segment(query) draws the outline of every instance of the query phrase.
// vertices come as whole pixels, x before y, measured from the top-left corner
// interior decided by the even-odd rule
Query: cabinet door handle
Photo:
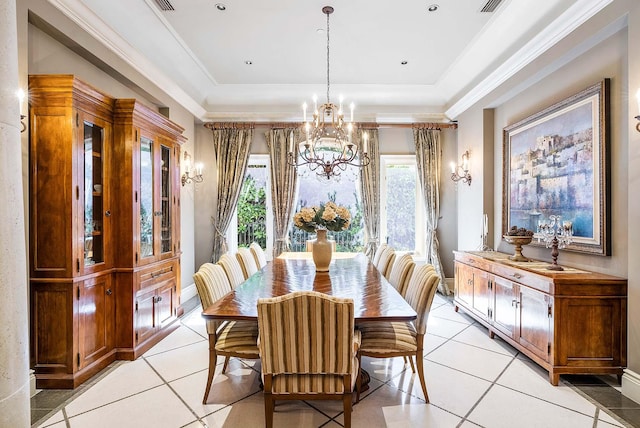
[[[520,303],[518,300],[514,299],[512,301],[512,306],[515,306],[517,308]]]
[[[111,212],[110,210],[106,210],[105,212],[105,216],[108,217],[110,217],[111,213]]]
[[[522,275],[518,273],[516,273],[512,274],[513,277],[517,279],[521,279],[522,277]]]
[[[107,289],[106,292],[107,295],[112,295],[112,291],[111,289]]]

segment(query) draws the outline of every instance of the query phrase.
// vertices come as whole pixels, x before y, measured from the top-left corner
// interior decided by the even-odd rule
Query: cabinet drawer
[[[150,288],[154,288],[161,284],[176,278],[177,274],[177,264],[175,260],[171,260],[171,261],[155,264],[141,270],[137,273],[138,279],[138,291]]]
[[[491,268],[491,272],[496,275],[504,278],[530,287],[548,294],[553,294],[553,283],[546,278],[528,271],[498,264],[494,264]]]

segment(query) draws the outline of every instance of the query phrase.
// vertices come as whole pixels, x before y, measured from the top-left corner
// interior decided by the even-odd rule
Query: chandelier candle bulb
[[[353,102],[351,103],[350,104],[350,122],[353,122],[354,108],[355,107]],[[640,91],[639,92],[640,94]]]
[[[294,151],[294,142],[293,133],[291,133],[290,136],[290,142],[289,149],[289,153],[293,153]]]
[[[318,114],[317,101],[318,98],[317,95],[314,94],[313,96],[314,108],[315,115],[317,115]]]
[[[203,175],[203,164],[201,163],[197,163],[195,167],[196,169],[196,175],[199,176]]]
[[[450,165],[452,174],[455,174],[456,172],[456,166],[454,162],[451,162]]]
[[[304,102],[302,108],[303,106],[303,122],[305,122],[307,121],[306,116],[307,118],[307,106],[306,102]]]

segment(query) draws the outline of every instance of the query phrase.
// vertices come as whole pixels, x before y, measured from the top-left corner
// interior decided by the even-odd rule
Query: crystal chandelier
[[[292,133],[290,143],[288,155],[288,163],[297,168],[306,165],[320,177],[327,178],[337,177],[350,166],[359,167],[367,166],[370,161],[367,152],[368,135],[363,133],[363,144],[362,153],[358,156],[359,151],[352,138],[355,127],[353,120],[354,104],[350,104],[350,120],[345,122],[341,96],[338,106],[330,101],[330,49],[329,16],[335,10],[330,6],[326,6],[321,10],[327,17],[327,102],[318,106],[316,96],[314,95],[314,109],[311,122],[307,122],[307,104],[303,103],[303,112],[304,134],[306,138],[298,147],[298,155],[296,152]]]

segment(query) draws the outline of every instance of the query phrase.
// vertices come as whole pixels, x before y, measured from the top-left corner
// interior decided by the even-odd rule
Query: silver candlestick
[[[573,235],[572,222],[570,221],[561,221],[561,217],[558,215],[551,215],[548,222],[539,221],[537,238],[538,242],[543,241],[547,248],[552,248],[551,254],[554,263],[546,269],[560,271],[565,270],[557,264],[557,260],[559,253],[559,249],[562,249],[571,244]]]

